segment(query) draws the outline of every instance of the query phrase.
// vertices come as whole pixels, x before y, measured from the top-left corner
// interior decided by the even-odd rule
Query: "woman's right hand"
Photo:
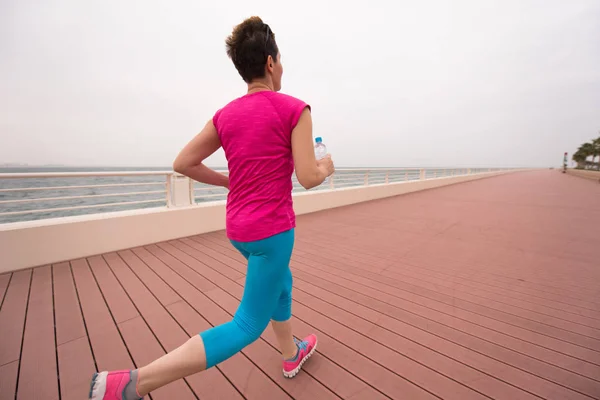
[[[294,165],[298,182],[307,190],[314,188],[322,184],[326,178],[334,173],[335,169],[332,161],[329,155],[321,160],[316,160],[314,149],[312,130],[312,120],[309,107],[305,107],[295,128],[293,129],[291,137]]]
[[[332,175],[335,171],[335,169],[333,161],[330,155],[328,154],[323,158],[319,160],[317,160],[317,166],[324,176],[324,178],[326,178]]]

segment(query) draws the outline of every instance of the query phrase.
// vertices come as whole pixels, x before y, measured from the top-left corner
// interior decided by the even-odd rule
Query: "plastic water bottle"
[[[315,140],[314,150],[315,152],[315,159],[320,160],[326,157],[328,153],[327,148],[323,142],[321,137],[316,137]],[[328,178],[327,177],[323,183],[327,183],[328,182]]]
[[[323,159],[327,154],[327,149],[325,145],[322,141],[322,137],[316,137],[315,140],[315,147],[314,145],[315,151],[315,156],[317,160]]]

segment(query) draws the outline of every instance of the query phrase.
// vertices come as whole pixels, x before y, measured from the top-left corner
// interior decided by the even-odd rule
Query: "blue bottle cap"
[[[316,143],[322,143],[322,138],[320,137],[316,137],[315,140]]]

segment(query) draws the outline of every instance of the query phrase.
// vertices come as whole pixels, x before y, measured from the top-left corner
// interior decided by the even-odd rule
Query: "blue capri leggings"
[[[292,289],[292,276],[289,265],[294,244],[295,234],[293,229],[263,240],[243,243],[232,241],[233,246],[248,260],[246,280],[242,300],[234,316],[233,320],[200,333],[204,343],[207,360],[207,369],[229,358],[259,338],[262,333],[267,327],[271,320],[282,322],[291,319]]]

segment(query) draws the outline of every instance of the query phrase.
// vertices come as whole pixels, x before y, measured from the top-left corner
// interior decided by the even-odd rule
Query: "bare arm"
[[[199,134],[191,140],[179,154],[173,164],[173,169],[177,172],[199,182],[216,186],[221,186],[229,188],[229,178],[225,175],[217,172],[207,167],[203,164],[204,160],[211,155],[221,147],[221,143],[214,125],[211,119],[205,126]]]
[[[292,150],[296,173],[299,183],[306,189],[311,189],[321,184],[333,171],[333,164],[330,159],[324,160],[317,162],[314,153],[314,148],[312,134],[312,119],[309,109],[305,108],[297,124],[292,133]]]

